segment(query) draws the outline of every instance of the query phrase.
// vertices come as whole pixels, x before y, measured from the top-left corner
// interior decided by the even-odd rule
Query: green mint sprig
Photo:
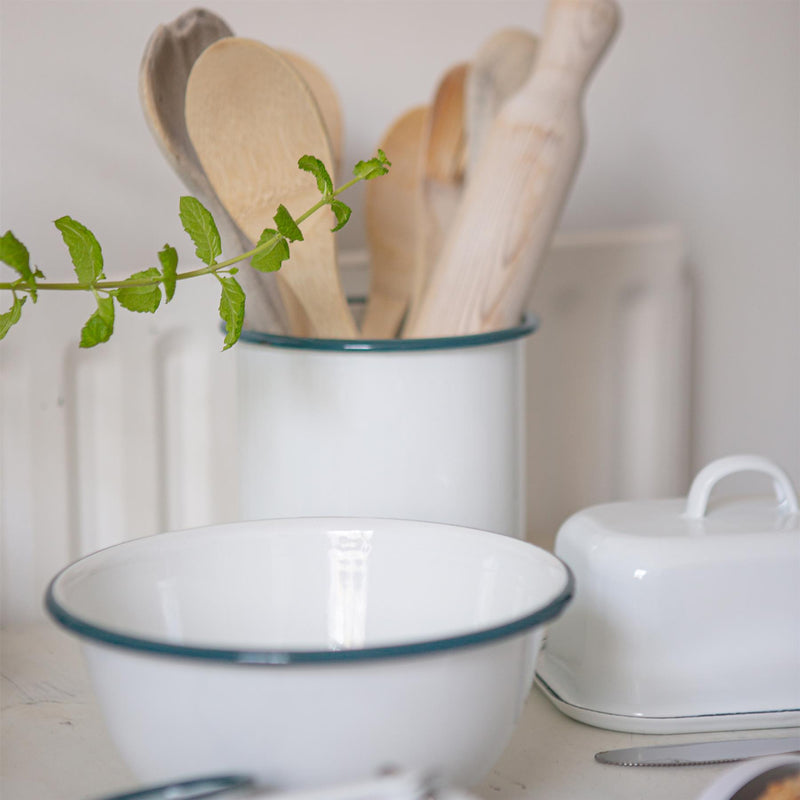
[[[31,267],[29,250],[9,229],[0,239],[0,260],[17,273],[17,280],[10,282],[0,282],[0,290],[9,290],[13,296],[9,311],[0,315],[0,340],[21,320],[22,310],[28,298],[36,304],[39,291],[84,291],[93,294],[96,307],[81,330],[80,346],[86,348],[108,341],[113,333],[117,306],[137,313],[155,313],[163,301],[168,304],[173,298],[179,281],[210,275],[216,276],[221,288],[219,314],[226,328],[223,351],[229,348],[239,340],[244,319],[246,294],[234,276],[238,271],[236,264],[249,258],[251,267],[261,272],[275,272],[290,258],[290,243],[303,240],[301,224],[323,206],[330,206],[336,219],[335,231],[340,230],[350,218],[351,209],[337,197],[356,183],[386,174],[391,164],[383,151],[379,149],[376,157],[356,164],[350,181],[336,189],[322,161],[308,154],[299,159],[298,166],[315,177],[322,199],[295,219],[282,203],[274,215],[275,228],[265,228],[254,248],[237,256],[220,261],[222,246],[219,231],[211,213],[193,196],[180,197],[179,214],[183,227],[195,246],[195,254],[205,266],[178,273],[178,252],[168,243],[157,253],[159,265],[140,270],[123,280],[108,280],[105,275],[102,249],[94,234],[84,225],[68,216],[60,217],[55,223],[69,252],[77,280],[70,283],[48,282],[39,267]]]

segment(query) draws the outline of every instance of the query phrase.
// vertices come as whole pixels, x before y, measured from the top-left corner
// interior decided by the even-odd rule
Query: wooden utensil
[[[614,36],[620,15],[615,0],[551,0],[541,47],[533,73],[522,89],[503,106],[494,123],[430,281],[419,311],[404,336],[415,337],[469,334],[511,326],[518,322],[539,263],[554,230],[579,161],[583,143],[582,98],[587,81]]]
[[[447,232],[454,217],[462,193],[466,153],[464,133],[464,90],[470,65],[463,63],[451,67],[441,79],[436,89],[428,117],[423,146],[422,206],[418,255],[416,262],[409,319],[413,319],[425,290],[432,268],[438,257]]]
[[[186,99],[186,121],[190,137],[204,169],[222,202],[246,235],[256,242],[265,227],[274,227],[273,217],[280,202],[296,217],[316,203],[320,196],[313,176],[297,168],[298,159],[305,154],[316,156],[331,170],[332,156],[322,117],[307,85],[283,57],[260,41],[233,37],[215,42],[197,60],[188,80]],[[330,230],[336,223],[328,209],[321,209],[303,224],[304,241],[291,243],[291,257],[277,273],[279,284],[289,285],[308,316],[315,336],[327,338],[355,338],[357,331],[338,277],[334,236]]]
[[[343,120],[340,101],[334,86],[322,70],[306,58],[296,53],[281,49],[279,52],[298,73],[307,85],[319,108],[329,139],[333,161],[332,176],[335,182],[340,173],[343,149]],[[288,316],[290,332],[297,337],[309,337],[314,335],[313,327],[299,300],[286,282],[279,281],[280,294]]]
[[[184,13],[168,24],[157,27],[146,46],[139,70],[139,94],[145,117],[159,147],[174,171],[190,192],[206,206],[226,235],[226,242],[234,240],[242,253],[252,248],[252,244],[234,224],[220,202],[204,171],[190,140],[185,121],[184,106],[186,87],[190,71],[197,58],[210,44],[233,34],[226,22],[211,12],[196,8]],[[238,275],[247,295],[245,324],[248,328],[280,333],[288,331],[287,319],[274,276],[244,269]]]
[[[473,60],[465,86],[465,118],[467,157],[467,176],[473,171],[491,125],[504,102],[521,88],[531,74],[539,44],[538,37],[528,31],[516,28],[498,30],[484,42]]]
[[[415,253],[420,227],[421,178],[423,166],[422,147],[429,107],[421,106],[407,111],[392,124],[379,145],[393,163],[390,172],[379,180],[369,181],[365,188],[365,218],[370,257],[370,290],[361,334],[367,338],[391,338],[397,335],[411,296],[414,273]]]
[[[343,118],[339,96],[333,84],[328,77],[318,66],[299,54],[290,51],[280,50],[280,54],[294,67],[308,86],[319,107],[328,135],[334,162],[334,170],[332,174],[335,177],[340,174],[341,161],[343,152],[344,136]]]

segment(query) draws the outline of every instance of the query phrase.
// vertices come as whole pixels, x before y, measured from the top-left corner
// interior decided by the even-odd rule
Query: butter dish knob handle
[[[778,466],[766,458],[755,455],[731,455],[711,462],[698,473],[692,483],[688,497],[685,516],[692,519],[699,519],[705,516],[711,492],[716,483],[729,475],[740,472],[752,471],[764,473],[772,477],[779,505],[788,513],[798,513],[798,499],[792,483],[786,473]]]

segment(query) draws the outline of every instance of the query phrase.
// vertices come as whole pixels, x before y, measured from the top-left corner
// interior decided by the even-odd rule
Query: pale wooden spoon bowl
[[[223,207],[205,173],[189,137],[184,114],[186,88],[190,72],[196,60],[210,44],[234,34],[226,22],[209,11],[202,9],[191,9],[171,22],[156,29],[147,43],[139,70],[139,95],[145,118],[161,151],[180,180],[210,211],[221,228],[230,234],[226,239],[234,238],[242,253],[252,248],[252,243],[236,226]],[[245,324],[248,328],[277,333],[288,332],[288,321],[274,276],[245,269],[238,275],[247,295]]]
[[[273,216],[282,202],[295,218],[321,199],[313,176],[298,169],[297,162],[305,154],[316,156],[331,170],[333,157],[321,113],[306,83],[279,53],[261,42],[236,37],[220,40],[206,49],[196,62],[189,77],[186,96],[186,119],[189,135],[205,171],[226,209],[249,238],[257,242],[264,228],[274,227]],[[289,285],[309,319],[313,335],[326,338],[354,338],[358,335],[337,272],[335,241],[330,229],[336,224],[328,208],[320,210],[303,224],[304,241],[291,243],[291,258],[277,274],[279,283]]]
[[[344,142],[344,120],[339,96],[332,82],[322,69],[305,57],[291,51],[279,50],[280,54],[293,66],[308,86],[319,107],[329,139],[334,163],[332,175],[336,181],[340,173]]]

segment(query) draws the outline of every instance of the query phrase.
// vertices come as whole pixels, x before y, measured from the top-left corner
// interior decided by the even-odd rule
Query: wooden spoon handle
[[[409,110],[394,121],[382,139],[380,146],[392,162],[392,168],[386,176],[366,183],[364,212],[370,255],[370,283],[369,296],[362,328],[362,336],[375,339],[391,338],[397,335],[410,301],[414,276],[415,244],[419,235],[421,204],[422,144],[429,110],[427,106],[420,106]]]
[[[409,318],[413,318],[418,309],[434,266],[441,252],[446,235],[455,215],[462,194],[466,152],[464,133],[464,101],[465,87],[470,67],[469,63],[459,63],[448,69],[439,81],[431,105],[423,135],[423,170],[421,186],[421,203],[420,230],[417,245],[409,313]]]
[[[421,304],[420,310],[404,336],[415,337],[469,334],[506,327],[517,324],[540,261],[550,241],[580,159],[583,142],[582,95],[590,75],[613,38],[618,22],[618,9],[614,0],[551,0],[540,52],[532,75],[519,92],[508,101],[495,120]]]

